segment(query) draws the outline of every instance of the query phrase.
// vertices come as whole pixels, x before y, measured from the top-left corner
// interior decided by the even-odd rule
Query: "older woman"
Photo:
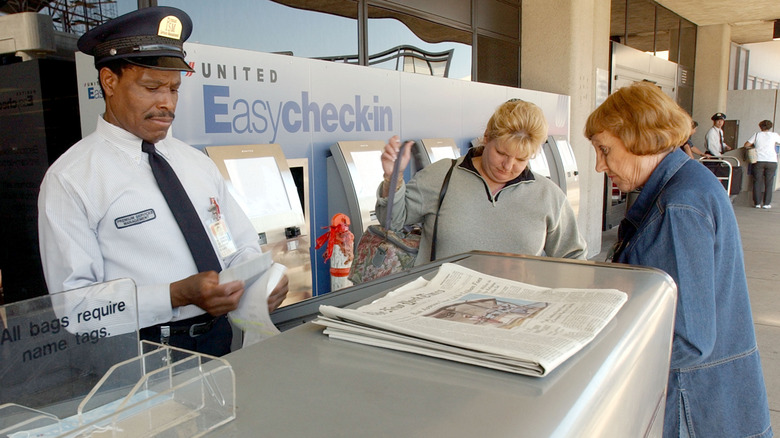
[[[538,153],[547,136],[547,123],[540,108],[534,104],[517,99],[513,99],[499,106],[489,121],[480,145],[458,159],[451,175],[447,192],[440,209],[436,245],[436,257],[440,258],[473,250],[482,250],[521,254],[584,259],[586,255],[586,244],[578,230],[575,215],[563,192],[550,180],[528,169],[528,160]],[[423,223],[423,230],[416,264],[430,261],[432,235],[441,185],[451,165],[450,160],[440,160],[417,172],[407,185],[402,182],[394,198],[391,229],[400,229],[406,224]],[[385,219],[389,181],[395,160],[401,147],[398,137],[394,136],[385,147],[382,158],[385,180],[378,188],[377,218]],[[409,162],[411,141],[400,155],[402,170]]]
[[[689,159],[679,147],[690,134],[691,119],[677,104],[656,86],[648,83],[639,83],[618,90],[591,114],[586,123],[585,134],[597,152],[596,171],[605,172],[624,193],[638,188],[642,191],[627,212],[617,233],[620,241],[612,260],[618,262],[659,268],[671,275],[678,285],[678,297],[667,392],[664,437],[772,437],[766,393],[752,319],[739,232],[731,203],[723,187],[708,169]]]

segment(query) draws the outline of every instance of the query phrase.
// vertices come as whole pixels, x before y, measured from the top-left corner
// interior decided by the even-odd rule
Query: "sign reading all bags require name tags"
[[[6,356],[19,356],[12,359],[25,364],[49,356],[56,355],[72,348],[88,344],[97,344],[104,338],[137,332],[138,328],[135,288],[130,280],[120,280],[114,282],[104,283],[89,287],[45,296],[10,305],[0,308],[0,330],[0,351],[4,351],[4,358],[11,359]]]
[[[326,327],[324,333],[333,338],[457,361],[520,374],[543,377],[588,344],[612,319],[627,300],[627,293],[613,289],[546,288],[491,276],[454,264],[444,263],[432,280],[418,279],[369,304],[356,309],[344,309],[328,306],[320,306],[321,316],[312,322]]]
[[[26,342],[33,338],[59,334],[62,330],[68,330],[71,324],[71,317],[64,316],[60,318],[55,317],[51,319],[35,320],[28,321],[24,324],[17,324],[3,328],[0,338],[0,347],[7,343],[20,342]],[[86,323],[90,321],[99,321],[104,317],[126,311],[128,305],[123,301],[115,302],[109,302],[104,306],[80,312],[75,315],[78,323]],[[30,348],[23,351],[22,362],[27,362],[47,354],[55,353],[66,348],[68,344],[66,340],[62,339],[58,341],[44,343],[40,346]],[[76,331],[71,333],[75,335],[73,339],[77,345],[89,342],[94,343],[110,335],[108,328],[104,326],[86,331]]]
[[[111,366],[137,356],[139,352],[136,285],[130,279],[119,279],[74,290],[56,293],[0,306],[0,382],[0,405],[12,402],[35,410],[84,395],[99,381]]]

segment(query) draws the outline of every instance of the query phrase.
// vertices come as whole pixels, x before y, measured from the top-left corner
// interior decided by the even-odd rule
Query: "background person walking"
[[[775,188],[775,182],[777,167],[777,156],[776,145],[780,143],[780,135],[775,132],[770,131],[774,124],[768,120],[763,120],[758,124],[761,131],[753,134],[744,145],[744,148],[755,147],[757,154],[757,162],[752,165],[753,185],[753,199],[755,208],[763,208],[767,209],[771,208],[772,195]]]

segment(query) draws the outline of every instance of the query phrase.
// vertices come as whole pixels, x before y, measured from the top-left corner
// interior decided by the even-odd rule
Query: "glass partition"
[[[0,340],[0,382],[0,404],[14,403],[61,417],[73,414],[75,407],[67,401],[85,394],[99,381],[110,367],[116,363],[138,355],[138,323],[135,285],[131,280],[121,279],[84,288],[20,301],[0,307],[0,318],[2,333]]]
[[[485,35],[480,34],[478,37],[478,46],[480,54],[478,62],[479,81],[489,83],[517,87],[519,83],[519,45],[515,42],[504,38],[495,38]],[[504,68],[509,65],[518,67],[518,68]]]
[[[358,64],[359,47],[358,16],[359,6],[357,0],[308,1],[304,0],[234,0],[217,5],[207,0],[158,0],[157,5],[175,7],[185,10],[195,23],[190,42],[257,51],[288,54],[300,57],[318,58]],[[377,67],[467,80],[471,80],[472,62],[472,32],[436,23],[416,16],[368,4],[368,64]],[[137,9],[137,0],[117,0],[115,9],[118,15]]]
[[[471,80],[471,32],[460,30],[410,15],[369,5],[368,34],[368,53],[369,65],[374,67],[467,80]]]
[[[668,9],[649,0],[611,0],[611,13],[610,36],[611,40],[639,50],[644,51],[680,64],[689,69],[694,68],[696,25]]]
[[[656,7],[656,25],[654,49],[656,56],[675,62],[678,57],[678,47],[680,24],[680,18],[672,12],[662,7]]]
[[[357,25],[357,2],[352,0],[334,0],[323,2],[314,10],[301,9],[309,3],[303,1],[233,0],[217,4],[213,1],[199,0],[159,0],[157,5],[176,7],[186,11],[190,16],[194,24],[193,32],[188,41],[211,45],[274,53],[280,53],[309,58],[330,56],[358,52]]]
[[[679,43],[679,56],[677,61],[679,64],[692,69],[695,65],[696,35],[697,30],[696,25],[689,21],[682,19],[681,23]]]
[[[130,279],[120,279],[83,288],[21,301],[0,307],[0,382],[0,436],[23,437],[65,437],[104,434],[112,436],[164,436],[165,431],[176,430],[176,436],[198,436],[235,418],[235,377],[229,364],[224,360],[158,344],[138,341],[138,313],[135,284]]]
[[[676,91],[676,100],[681,107],[690,113],[693,106],[693,96],[697,26],[668,9],[649,0],[611,0],[610,40],[646,52],[678,64]]]
[[[628,30],[625,45],[646,52],[653,53],[654,49],[655,15],[655,5],[647,0],[628,0]]]

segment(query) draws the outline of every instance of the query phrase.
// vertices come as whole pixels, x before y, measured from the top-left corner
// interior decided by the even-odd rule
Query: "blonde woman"
[[[586,244],[579,232],[573,210],[560,188],[544,176],[533,173],[528,167],[529,159],[538,153],[547,136],[547,123],[541,108],[529,102],[513,99],[499,106],[488,122],[480,146],[471,149],[455,163],[440,211],[436,243],[436,259],[475,250],[582,259],[586,257]],[[406,224],[423,223],[423,230],[416,265],[430,260],[433,229],[442,183],[451,165],[451,160],[440,160],[419,171],[407,184],[401,183],[394,197],[392,224],[382,224],[398,231]],[[402,147],[399,137],[393,136],[385,147],[382,158],[385,181],[378,186],[377,218],[385,219],[390,178],[395,160],[400,157],[402,171],[409,162],[411,141]]]

